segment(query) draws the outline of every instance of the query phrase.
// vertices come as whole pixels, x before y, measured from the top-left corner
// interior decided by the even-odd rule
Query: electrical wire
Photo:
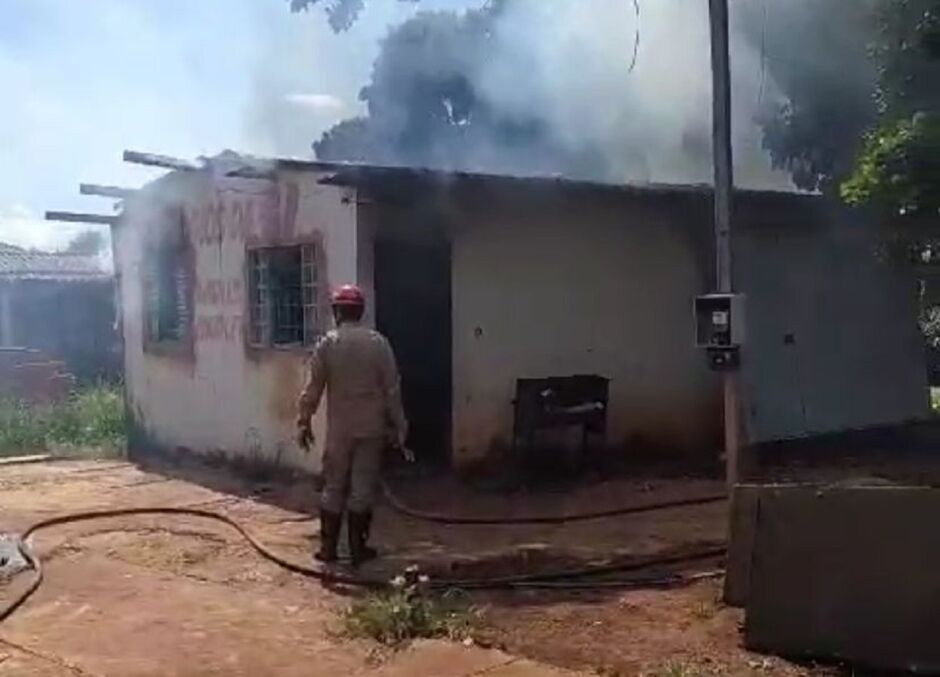
[[[417,509],[408,505],[395,494],[388,484],[383,482],[382,488],[385,499],[394,510],[405,516],[433,523],[453,525],[487,525],[492,526],[561,524],[570,522],[590,520],[649,512],[667,509],[708,504],[727,500],[727,494],[719,493],[693,498],[659,502],[609,509],[551,516],[493,517],[479,517],[452,515]]]
[[[621,580],[587,581],[564,581],[560,582],[542,581],[523,582],[513,585],[511,589],[516,590],[568,591],[577,592],[612,589],[617,590],[644,589],[664,589],[688,586],[700,581],[719,578],[725,575],[725,569],[718,569],[711,571],[707,571],[690,574],[680,574],[661,576],[643,577]]]
[[[763,0],[762,9],[761,43],[760,72],[758,99],[757,103],[758,107],[762,104],[764,98],[766,82],[767,54],[766,44],[768,19],[769,13],[768,0]]]
[[[517,575],[502,577],[492,577],[444,582],[443,587],[484,590],[509,589],[526,586],[530,584],[556,582],[560,584],[576,583],[570,580],[619,573],[634,572],[659,567],[717,558],[726,554],[727,548],[723,545],[705,548],[697,551],[665,556],[653,556],[631,561],[550,572]],[[579,585],[585,585],[584,581]]]
[[[627,73],[632,73],[637,65],[639,48],[640,46],[640,7],[639,0],[633,0],[634,12],[635,10],[636,25],[634,42],[632,59]]]

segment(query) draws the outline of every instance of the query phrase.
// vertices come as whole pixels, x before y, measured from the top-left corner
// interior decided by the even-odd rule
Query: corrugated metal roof
[[[431,186],[464,187],[476,186],[547,189],[555,191],[580,192],[591,192],[595,194],[632,194],[640,196],[712,196],[713,186],[706,184],[640,183],[636,182],[621,183],[603,182],[569,177],[557,174],[537,174],[519,175],[407,166],[311,160],[292,158],[260,158],[227,151],[214,158],[203,158],[205,167],[223,175],[247,178],[273,179],[278,168],[300,171],[326,172],[331,174],[320,183],[376,189],[382,188],[394,191],[412,188],[421,189]],[[815,202],[820,195],[795,190],[735,188],[735,194],[742,197],[790,202],[795,201]]]
[[[639,196],[675,197],[680,196],[704,196],[710,198],[714,188],[708,184],[683,183],[629,182],[621,183],[590,180],[549,173],[537,173],[518,175],[452,169],[396,165],[382,165],[358,162],[328,161],[288,157],[260,157],[226,150],[212,157],[200,157],[198,162],[184,168],[190,171],[207,171],[222,176],[269,180],[276,178],[278,169],[329,173],[320,183],[374,189],[379,188],[393,191],[412,188],[423,189],[429,186],[467,187],[484,185],[491,187],[549,189],[555,191],[590,192],[596,194],[631,194]],[[797,203],[814,204],[822,196],[818,193],[809,193],[795,189],[764,189],[735,187],[735,196],[787,204]]]
[[[111,276],[97,256],[31,251],[0,242],[0,279],[42,279],[68,281],[106,279]]]
[[[578,195],[588,199],[631,197],[639,200],[694,201],[711,200],[714,192],[712,186],[700,184],[628,183],[619,184],[594,182],[559,176],[514,176],[403,167],[386,167],[363,165],[351,165],[327,167],[322,165],[306,165],[293,161],[281,161],[281,166],[300,169],[310,167],[328,173],[319,183],[330,185],[348,186],[361,189],[373,197],[387,197],[394,200],[417,196],[426,196],[430,190],[442,190],[452,194],[461,191],[489,190],[512,191],[517,195],[527,194],[539,198],[552,195]],[[759,205],[762,209],[793,208],[800,207],[813,208],[823,205],[820,194],[790,191],[745,189],[736,188],[734,192],[736,203]]]

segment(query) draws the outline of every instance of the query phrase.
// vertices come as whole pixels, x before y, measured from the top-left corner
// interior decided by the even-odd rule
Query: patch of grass
[[[462,597],[458,591],[449,591],[439,596],[430,591],[428,578],[419,574],[415,568],[409,568],[404,575],[395,578],[388,589],[369,593],[351,604],[345,611],[342,618],[345,631],[351,636],[371,639],[388,646],[396,647],[416,638],[444,638],[458,641],[470,638],[477,622],[478,614]]]
[[[701,600],[694,605],[690,612],[693,617],[704,622],[710,620],[717,616],[725,606],[723,599],[723,583],[720,581],[713,581],[702,591],[708,596]]]
[[[940,413],[940,388],[934,387],[930,387],[930,399],[932,410],[936,413]]]
[[[120,388],[109,385],[99,385],[78,391],[65,401],[51,405],[33,406],[14,400],[0,400],[0,457],[51,451],[71,453],[82,450],[93,450],[110,454],[122,452],[125,444],[125,422],[123,401]]]
[[[691,610],[692,615],[699,620],[706,621],[714,618],[718,611],[718,607],[714,602],[708,601],[700,601]]]
[[[14,400],[1,400],[0,405],[0,455],[14,455],[20,453],[27,454],[45,449],[47,426],[45,419],[38,411],[21,402]]]

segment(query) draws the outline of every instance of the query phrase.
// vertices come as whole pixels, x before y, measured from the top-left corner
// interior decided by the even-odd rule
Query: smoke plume
[[[615,182],[707,183],[711,181],[711,86],[708,5],[701,0],[495,0],[491,2],[450,0],[442,12],[440,0],[421,3],[422,11],[392,7],[401,3],[368,2],[358,24],[331,39],[349,43],[380,34],[383,21],[390,32],[381,43],[360,43],[361,50],[377,58],[370,77],[363,81],[362,63],[355,64],[357,79],[343,81],[341,95],[318,90],[313,97],[296,96],[258,102],[258,110],[277,111],[279,152],[309,154],[311,125],[289,121],[321,117],[318,155],[322,158],[521,174],[557,174]],[[782,110],[788,102],[768,64],[765,43],[775,28],[768,24],[767,0],[743,0],[732,11],[732,72],[736,184],[744,187],[793,189],[790,172],[774,168],[764,138],[767,111]],[[319,50],[315,58],[290,67],[329,71],[334,82],[351,69],[341,56]],[[364,87],[358,101],[350,93],[351,84]],[[798,52],[800,43],[791,36],[791,51]],[[342,123],[331,127],[322,120],[329,117]],[[284,134],[285,129],[304,130],[304,134]],[[323,15],[306,17],[326,24]]]

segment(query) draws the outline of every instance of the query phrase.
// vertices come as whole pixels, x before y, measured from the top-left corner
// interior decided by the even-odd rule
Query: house
[[[293,442],[296,402],[310,345],[330,327],[329,288],[355,281],[369,292],[367,319],[389,336],[400,360],[405,401],[418,454],[466,467],[500,455],[511,445],[516,379],[593,374],[610,380],[605,442],[612,452],[628,454],[640,445],[692,456],[714,454],[721,440],[721,385],[694,344],[692,299],[713,287],[712,193],[708,187],[603,185],[547,177],[526,178],[283,160],[258,161],[229,156],[170,172],[128,198],[114,233],[124,338],[127,394],[138,446],[259,458],[316,472],[319,454],[304,455]],[[878,228],[817,196],[742,190],[735,195],[735,283],[747,296],[748,334],[741,367],[747,435],[755,443],[912,421],[928,415],[924,346],[917,327],[915,284],[906,271],[877,258]],[[315,422],[318,444],[324,439],[322,411]]]
[[[116,375],[120,365],[119,345],[115,323],[113,278],[96,256],[30,251],[0,242],[0,347],[6,354],[5,364],[54,360],[63,363],[66,370],[81,380],[89,381]]]

